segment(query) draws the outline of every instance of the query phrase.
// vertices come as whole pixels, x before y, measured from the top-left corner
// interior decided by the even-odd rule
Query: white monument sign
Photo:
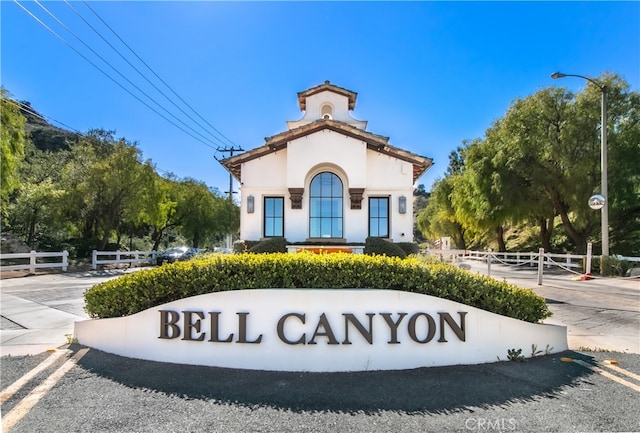
[[[219,292],[187,298],[161,305],[127,317],[81,321],[76,323],[75,336],[80,344],[122,356],[164,362],[259,370],[294,371],[353,371],[407,369],[420,367],[493,362],[499,358],[506,359],[508,350],[521,348],[525,356],[533,345],[550,353],[567,350],[566,328],[554,325],[534,324],[509,318],[455,302],[430,296],[400,291],[367,289],[261,289]]]

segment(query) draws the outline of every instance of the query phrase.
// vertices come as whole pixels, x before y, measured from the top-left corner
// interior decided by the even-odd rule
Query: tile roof
[[[289,142],[302,137],[327,129],[358,140],[365,142],[368,148],[375,151],[411,163],[413,167],[413,181],[415,182],[433,163],[432,159],[415,154],[392,146],[387,143],[390,138],[368,132],[340,121],[319,119],[311,123],[265,138],[265,144],[261,147],[221,160],[221,164],[240,181],[241,179],[241,168],[243,163],[259,158],[285,148]]]
[[[297,92],[299,106],[301,111],[306,111],[306,98],[315,94],[325,91],[330,91],[344,96],[348,98],[348,109],[353,110],[355,106],[357,95],[357,93],[341,87],[336,86],[332,84],[327,80],[323,84],[313,87],[302,92]]]

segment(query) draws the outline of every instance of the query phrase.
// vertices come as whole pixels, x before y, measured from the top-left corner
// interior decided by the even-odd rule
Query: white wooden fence
[[[98,265],[113,264],[129,264],[129,265],[145,263],[151,264],[155,264],[155,260],[158,253],[157,251],[99,251],[93,250],[92,255],[92,269],[96,271]],[[101,260],[100,257],[106,257]]]
[[[20,260],[29,259],[29,264],[24,264],[2,265],[0,268],[2,271],[23,270],[29,270],[29,274],[35,274],[37,268],[54,268],[59,267],[66,272],[68,267],[68,257],[69,253],[66,250],[61,252],[40,252],[32,251],[28,253],[22,253],[0,254],[0,260]],[[38,262],[38,258],[57,258],[61,258],[61,262]]]
[[[532,267],[538,266],[539,252],[503,252],[481,251],[467,251],[463,257],[464,259],[473,260],[479,260],[486,261],[490,255],[493,262],[501,263],[512,265],[528,265]],[[564,267],[569,269],[584,270],[584,263],[585,255],[565,254],[544,253],[544,259],[543,263],[545,267],[558,266]]]
[[[462,259],[487,261],[487,258],[490,254],[493,262],[501,262],[512,265],[524,265],[537,266],[538,260],[539,252],[503,252],[481,251],[466,251],[461,255],[457,256],[458,260]],[[544,264],[548,269],[552,266],[556,266],[579,270],[585,270],[586,261],[590,254],[584,255],[544,253]],[[616,255],[610,256],[618,260],[640,263],[640,257],[635,257]],[[596,255],[591,257],[596,260],[600,257]]]
[[[538,270],[538,285],[542,284],[543,273],[543,269],[554,266],[575,274],[583,274],[583,278],[587,279],[591,279],[591,263],[593,259],[600,256],[592,256],[592,243],[587,244],[587,255],[545,253],[542,248],[537,252],[512,252],[474,251],[464,251],[464,253],[452,257],[453,261],[460,260],[481,260],[487,263],[487,274],[491,277],[491,263],[497,263],[513,267],[524,266],[528,266],[532,267],[537,266]],[[640,262],[640,258],[636,257],[628,257],[617,255],[612,257],[618,260],[636,262]]]

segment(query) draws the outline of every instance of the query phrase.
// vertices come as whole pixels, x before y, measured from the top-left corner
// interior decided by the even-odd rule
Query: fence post
[[[487,260],[487,266],[488,266],[487,270],[487,274],[490,278],[491,274],[491,263],[492,249],[488,249]]]
[[[31,275],[35,275],[36,273],[36,251],[30,251],[30,257],[29,255],[30,261],[29,274]]]
[[[139,253],[137,249],[134,253],[134,262],[137,267],[139,263]],[[132,266],[132,264],[129,265]]]
[[[538,280],[537,285],[542,285],[543,278],[544,260],[545,257],[544,252],[544,248],[540,248],[539,250],[538,261]]]
[[[120,250],[117,250],[116,253],[116,266],[119,266],[121,258],[120,254]]]
[[[592,244],[590,241],[587,245],[587,249],[586,264],[585,274],[586,276],[590,276],[591,275],[591,271],[592,251]]]
[[[67,250],[64,250],[62,254],[62,268],[63,272],[66,272],[68,268],[68,256],[69,254]]]
[[[98,251],[94,250],[92,252],[92,269],[95,270],[97,269],[97,252]]]

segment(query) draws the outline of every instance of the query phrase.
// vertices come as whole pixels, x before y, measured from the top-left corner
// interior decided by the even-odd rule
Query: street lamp
[[[556,72],[550,75],[552,79],[557,79],[567,77],[576,77],[584,79],[593,84],[601,91],[601,194],[604,198],[604,205],[601,210],[602,249],[602,256],[609,256],[609,239],[608,216],[608,204],[609,200],[608,196],[607,179],[607,92],[606,86],[589,77],[580,75]]]

